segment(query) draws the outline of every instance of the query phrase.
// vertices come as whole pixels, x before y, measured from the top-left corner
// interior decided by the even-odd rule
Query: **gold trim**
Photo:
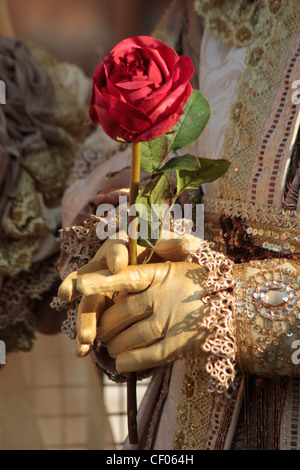
[[[204,197],[203,201],[205,209],[205,215],[206,227],[210,226],[214,232],[214,238],[210,241],[222,242],[219,220],[220,216],[237,217],[241,218],[247,228],[247,233],[252,241],[256,244],[266,249],[272,250],[276,253],[292,254],[300,252],[300,214],[299,212],[275,208],[246,202],[232,200],[218,199]]]
[[[177,409],[177,417],[178,427],[173,440],[173,446],[175,450],[204,450],[206,441],[207,432],[211,423],[211,415],[213,410],[214,400],[213,394],[207,391],[207,387],[210,380],[210,377],[205,370],[206,364],[205,358],[186,359],[186,371],[183,383],[183,397]]]
[[[245,373],[269,376],[280,375],[293,376],[299,376],[300,372],[299,366],[293,363],[293,350],[292,345],[294,341],[299,339],[300,335],[299,327],[300,291],[299,266],[284,259],[280,260],[273,259],[261,261],[252,261],[248,264],[238,265],[233,269],[236,280],[236,310],[234,322],[236,336],[237,356],[237,364]],[[266,294],[278,290],[285,294],[283,305],[271,305],[265,302]]]
[[[255,155],[260,155],[263,145],[261,138],[265,124],[269,118],[276,95],[285,96],[284,105],[290,106],[293,116],[283,116],[283,120],[291,120],[288,125],[291,129],[295,124],[295,109],[289,100],[291,91],[291,82],[286,83],[287,76],[284,72],[289,69],[290,62],[295,65],[294,57],[289,57],[299,27],[300,11],[297,0],[259,0],[249,3],[225,0],[221,2],[217,0],[195,0],[195,10],[202,16],[206,25],[217,37],[219,41],[227,43],[232,42],[237,47],[243,47],[248,46],[245,62],[246,68],[239,76],[236,88],[236,99],[231,108],[230,124],[225,136],[223,149],[224,153],[224,158],[232,162],[230,169],[218,182],[217,191],[218,197],[245,201],[249,195],[249,189],[248,185],[253,167]],[[285,146],[279,148],[277,152],[273,149],[279,160],[286,156],[288,150],[286,141]],[[254,186],[250,189],[255,193],[264,186],[262,180],[258,188],[253,179]],[[278,119],[278,110],[275,110],[274,119]],[[279,112],[282,104],[279,100],[278,106]],[[288,87],[289,96],[284,95]],[[279,131],[277,139],[281,139]],[[268,166],[273,166],[271,161]]]

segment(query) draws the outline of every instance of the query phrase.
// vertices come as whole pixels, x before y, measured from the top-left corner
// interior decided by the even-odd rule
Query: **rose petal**
[[[161,41],[153,37],[145,36],[136,36],[138,37],[129,38],[122,41],[113,48],[111,52],[112,56],[121,56],[128,52],[132,49],[138,48],[142,50],[147,50],[157,64],[161,69],[163,74],[167,77],[169,74],[169,70],[171,70],[178,56],[174,50],[165,44]]]
[[[124,97],[123,96],[119,89],[108,79],[107,82],[107,91],[102,88],[101,93],[106,93],[111,95],[118,99],[118,100],[126,102],[126,98]]]
[[[195,71],[195,69],[192,61],[189,57],[185,56],[180,56],[173,70],[172,76],[173,84],[174,87],[177,87],[177,83],[181,84],[191,79]]]
[[[192,89],[189,81],[194,72],[194,67],[190,58],[185,56],[178,56],[174,50],[156,38],[145,36],[140,36],[123,40],[116,46],[95,71],[90,111],[91,120],[100,124],[108,135],[115,140],[120,137],[128,141],[151,140],[169,131],[178,121],[184,109],[185,104],[191,93]]]
[[[183,101],[185,103],[191,94],[192,88],[189,82],[179,86],[172,92],[164,98],[161,101],[153,111],[149,115],[149,117],[153,123],[157,121],[160,117],[166,114],[171,114],[177,111],[177,109]]]
[[[90,111],[90,117],[93,122],[101,124],[103,129],[105,133],[115,141],[119,141],[119,137],[120,138],[128,142],[132,142],[134,138],[138,135],[134,132],[128,130],[122,126],[111,117],[104,109],[97,106],[91,106]]]
[[[116,124],[134,132],[140,133],[147,129],[151,123],[149,117],[128,103],[123,102],[108,94],[101,94],[96,88],[95,93],[98,93],[97,106],[97,114],[99,118],[99,123],[104,128],[106,120],[110,119],[111,121],[116,123]],[[114,133],[112,138],[116,140],[116,136]],[[111,123],[109,128],[115,128]],[[92,115],[94,116],[94,111]]]
[[[105,84],[106,78],[106,74],[104,66],[104,63],[101,63],[100,65],[96,67],[93,77],[93,83],[98,87],[100,87]]]
[[[152,60],[149,65],[148,72],[148,76],[150,80],[158,86],[162,85],[164,80],[163,79],[161,71],[157,64]]]
[[[119,127],[119,124],[112,120],[110,116],[108,115],[104,109],[96,105],[91,105],[90,107],[89,114],[91,121],[95,124],[100,124],[102,127],[105,133],[114,140],[117,140]]]
[[[127,103],[136,104],[136,102],[146,98],[149,94],[150,95],[153,90],[151,87],[143,87],[143,88],[133,91],[126,92],[124,89],[123,94],[123,95]]]
[[[144,141],[149,141],[161,136],[171,130],[178,122],[183,111],[183,109],[179,109],[180,114],[175,113],[171,115],[166,117],[165,119],[161,121],[156,123],[143,132],[136,136],[133,142]]]
[[[168,96],[172,89],[172,82],[171,77],[163,86],[154,91],[139,102],[134,103],[136,104],[134,105],[144,113],[148,115],[152,113],[153,111],[166,96]]]

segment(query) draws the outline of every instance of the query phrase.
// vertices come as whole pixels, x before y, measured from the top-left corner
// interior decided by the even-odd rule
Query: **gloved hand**
[[[111,307],[101,314],[97,331],[97,335],[102,342],[106,343],[109,354],[116,359],[116,366],[117,372],[122,373],[145,370],[161,365],[187,355],[199,355],[206,335],[200,326],[205,307],[201,300],[208,270],[195,263],[185,262],[166,262],[164,263],[146,264],[135,266],[130,266],[118,274],[112,275],[107,271],[96,272],[79,275],[76,288],[86,296],[94,296],[102,293],[115,292],[126,294]]]
[[[117,273],[128,267],[128,242],[127,238],[120,238],[118,239],[109,239],[104,242],[92,260],[87,264],[69,275],[61,284],[58,291],[58,297],[67,303],[72,301],[82,295],[77,289],[76,285],[78,276],[103,270],[109,273]],[[114,292],[106,293],[103,292],[88,296],[83,295],[77,311],[77,320],[76,355],[80,357],[87,355],[92,348],[96,335],[98,321],[106,306],[113,296]],[[171,233],[162,233],[162,239],[157,242],[154,255],[151,260],[152,262],[165,260],[178,261],[185,259],[188,253],[198,248],[201,241],[190,235],[186,235],[179,237]],[[142,263],[146,258],[149,252],[138,245],[138,263]]]
[[[72,272],[61,284],[58,290],[58,297],[67,303],[71,302],[82,295],[76,288],[77,275],[81,274],[110,269],[109,272],[113,273],[118,272],[125,268],[128,264],[128,256],[127,241],[124,239],[108,239],[100,248],[90,262],[83,266],[77,271]],[[76,327],[77,331],[75,351],[76,355],[80,357],[87,355],[90,351],[96,337],[96,328],[99,317],[106,306],[107,296],[101,293],[89,297],[83,296],[78,306]]]

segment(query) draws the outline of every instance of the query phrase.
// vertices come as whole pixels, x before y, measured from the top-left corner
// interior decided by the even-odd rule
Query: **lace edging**
[[[233,277],[233,263],[227,258],[223,254],[215,252],[210,249],[209,243],[205,242],[199,251],[191,255],[191,259],[207,269],[209,273],[206,283],[206,290],[203,296],[202,301],[209,306],[209,313],[200,325],[207,330],[208,334],[202,348],[208,355],[206,366],[206,370],[210,377],[208,387],[208,391],[230,396],[237,386],[237,370],[235,357],[236,353],[235,340],[233,324],[234,298],[233,290],[235,285]]]

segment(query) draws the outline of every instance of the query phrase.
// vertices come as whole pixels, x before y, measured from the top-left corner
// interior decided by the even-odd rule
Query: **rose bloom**
[[[156,138],[171,130],[178,121],[184,110],[184,106],[193,89],[189,81],[194,73],[194,67],[190,58],[186,56],[178,56],[174,50],[162,42],[146,35],[123,40],[119,43],[96,69],[93,78],[93,89],[90,110],[90,118],[94,124],[100,124],[106,133],[114,140],[122,139],[128,142],[148,141]]]

